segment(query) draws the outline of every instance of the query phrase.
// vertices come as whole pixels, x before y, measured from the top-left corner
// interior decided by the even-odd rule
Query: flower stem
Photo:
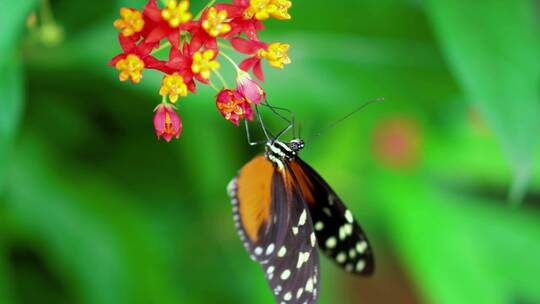
[[[221,48],[229,49],[230,50],[235,50],[230,46],[221,42],[218,42],[218,46]]]
[[[217,70],[214,71],[216,75],[223,85],[224,88],[227,89],[228,89],[228,86],[224,78],[221,73]]]
[[[209,84],[209,86],[217,92],[221,91],[210,81]]]
[[[41,0],[41,6],[40,15],[43,24],[51,24],[55,25],[56,24],[54,18],[49,0]]]
[[[240,70],[240,68],[238,66],[231,57],[226,54],[225,52],[221,51],[220,54],[221,55],[229,61],[235,68],[238,73]]]

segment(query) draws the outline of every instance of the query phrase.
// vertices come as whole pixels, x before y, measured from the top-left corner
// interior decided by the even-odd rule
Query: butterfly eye
[[[304,141],[301,139],[294,139],[292,140],[291,140],[289,145],[292,150],[295,151],[301,150],[304,146]]]

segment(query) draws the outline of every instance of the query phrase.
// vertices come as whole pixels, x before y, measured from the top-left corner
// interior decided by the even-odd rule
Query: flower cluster
[[[141,11],[131,8],[120,8],[120,18],[113,22],[114,27],[119,30],[118,39],[123,52],[111,59],[109,64],[117,69],[122,82],[129,80],[136,85],[141,81],[145,69],[153,69],[164,73],[159,93],[162,97],[162,102],[155,108],[154,125],[157,136],[169,141],[174,137],[178,138],[182,130],[182,122],[176,111],[176,104],[181,97],[196,93],[198,84],[207,84],[217,91],[216,106],[223,117],[238,126],[241,119],[253,120],[253,105],[260,104],[266,95],[259,83],[250,76],[249,71],[261,81],[265,81],[262,63],[266,59],[270,66],[281,69],[291,62],[287,53],[290,45],[279,42],[267,43],[259,39],[259,32],[264,29],[263,21],[272,18],[280,20],[287,20],[291,18],[288,11],[292,3],[288,0],[235,0],[231,3],[220,3],[213,5],[207,5],[197,16],[190,13],[190,0],[165,0],[163,7],[158,6],[156,0],[150,0]],[[237,69],[236,89],[229,89],[224,78],[220,73],[219,57],[223,57]],[[225,53],[223,49],[231,49],[247,56],[238,66],[231,57]],[[162,60],[156,55],[163,50],[168,50],[167,60]],[[214,73],[221,85],[213,84]]]

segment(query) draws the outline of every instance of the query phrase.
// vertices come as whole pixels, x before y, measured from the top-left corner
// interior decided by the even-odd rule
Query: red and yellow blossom
[[[175,74],[182,76],[183,80],[187,87],[187,89],[193,93],[196,93],[196,85],[193,79],[194,75],[191,69],[191,67],[193,60],[193,54],[189,43],[184,43],[182,50],[172,47],[170,51],[169,58],[168,60],[160,70],[165,73],[170,75]]]
[[[120,81],[125,81],[131,79],[132,83],[139,83],[142,77],[142,72],[145,66],[143,61],[136,55],[132,54],[128,54],[125,58],[119,60],[115,65],[116,69],[120,71],[119,76]]]
[[[169,96],[170,102],[174,104],[178,99],[179,96],[186,97],[188,91],[187,86],[182,76],[178,75],[178,72],[173,74],[164,76],[161,87],[159,93],[162,96]]]
[[[116,56],[109,62],[109,65],[114,66],[120,72],[119,77],[120,81],[125,81],[131,79],[132,83],[139,83],[142,77],[142,72],[144,68],[153,69],[159,69],[163,67],[165,63],[150,55],[153,46],[145,43],[141,43],[138,45],[131,39],[119,33],[119,38],[120,44],[124,52]]]
[[[283,69],[285,64],[290,64],[291,61],[288,55],[288,51],[291,45],[279,42],[275,42],[270,44],[266,50],[264,49],[259,50],[258,55],[259,57],[267,59],[270,65],[276,68]]]
[[[161,11],[161,16],[164,20],[168,22],[169,26],[173,28],[178,28],[179,26],[188,22],[192,19],[192,15],[189,11],[189,5],[190,5],[188,0],[181,0],[179,3],[175,0],[168,0],[166,8]]]
[[[129,37],[141,32],[144,26],[144,22],[143,18],[142,13],[134,9],[128,8],[120,8],[120,14],[121,18],[116,20],[113,25],[116,28],[121,31],[121,34],[126,37]]]
[[[195,52],[193,55],[193,60],[191,68],[197,79],[198,80],[204,83],[208,82],[211,74],[211,71],[219,69],[220,65],[216,58],[217,54],[214,50],[210,49],[203,52]]]
[[[222,10],[218,11],[215,7],[210,7],[207,12],[206,16],[204,16],[202,23],[202,27],[209,35],[213,37],[217,37],[223,35],[227,33],[231,30],[231,26],[226,22],[227,18],[227,10]]]
[[[234,0],[232,4],[217,4],[216,7],[219,10],[223,10],[227,11],[228,15],[231,19],[229,23],[231,26],[231,30],[228,34],[228,37],[233,38],[231,37],[239,36],[244,32],[249,39],[255,41],[259,41],[258,31],[263,30],[264,26],[261,20],[254,18],[253,16],[249,17],[246,13],[250,6],[250,0]]]
[[[162,103],[156,108],[153,121],[155,131],[158,139],[162,137],[168,142],[174,137],[178,139],[181,133],[182,129],[182,123],[180,118],[171,105],[166,104]]]
[[[236,91],[227,89],[220,91],[216,98],[216,105],[219,111],[225,119],[229,120],[234,124],[238,126],[241,119],[245,118],[249,120],[253,120],[253,111],[249,102],[245,99],[243,95]]]
[[[175,0],[169,0],[167,7],[161,10],[157,5],[156,0],[150,0],[144,10],[144,15],[152,24],[152,28],[144,39],[148,43],[155,43],[165,38],[175,47],[179,47],[180,37],[180,32],[189,28],[192,15],[188,11],[190,1],[184,0],[179,3]]]
[[[252,41],[237,37],[232,39],[231,40],[231,44],[236,51],[251,56],[240,63],[240,68],[245,71],[253,70],[253,74],[262,81],[264,81],[264,75],[261,64],[261,59],[267,59],[270,65],[276,68],[283,69],[286,64],[290,64],[291,60],[288,55],[288,52],[290,45],[278,42],[274,42],[269,45],[266,43],[258,41]]]
[[[264,29],[263,21],[272,18],[283,20],[290,20],[289,10],[292,2],[288,0],[233,0],[231,4],[218,3],[214,5],[209,5],[196,15],[190,13],[190,0],[167,0],[161,7],[156,0],[148,0],[142,11],[131,8],[120,8],[120,17],[114,21],[113,25],[119,32],[118,37],[122,52],[111,59],[109,64],[118,70],[120,80],[138,83],[142,80],[145,69],[153,69],[164,73],[158,93],[163,97],[161,103],[156,109],[154,117],[154,126],[158,138],[164,137],[167,142],[174,137],[178,138],[182,129],[182,123],[173,106],[180,98],[188,95],[188,91],[195,94],[197,90],[197,82],[208,84],[217,91],[219,86],[210,82],[212,73],[216,73],[223,88],[228,88],[225,78],[217,71],[220,67],[218,56],[225,58],[238,70],[235,90],[225,89],[220,91],[216,98],[216,105],[221,115],[236,125],[243,119],[253,120],[253,110],[267,97],[264,90],[248,71],[258,79],[264,80],[262,62],[265,58],[273,68],[282,68],[291,61],[288,55],[289,44],[275,42],[270,44],[259,39],[259,31]],[[230,43],[232,49],[249,56],[239,64],[223,51],[224,43]],[[153,54],[167,49],[166,60],[157,59]],[[244,34],[247,39],[242,38]]]
[[[218,52],[217,38],[226,36],[230,32],[232,28],[228,21],[228,14],[226,10],[219,10],[214,7],[210,7],[204,10],[199,21],[191,24],[190,30],[192,34],[191,47],[197,50],[203,46],[207,49],[212,49]]]
[[[292,18],[288,12],[288,10],[292,5],[291,1],[285,0],[251,0],[249,6],[245,11],[244,16],[245,14],[246,19],[254,18],[258,20],[265,20],[271,17],[282,20],[288,20]]]

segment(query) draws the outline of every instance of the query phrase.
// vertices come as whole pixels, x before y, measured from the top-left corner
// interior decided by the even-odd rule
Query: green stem
[[[54,18],[49,0],[41,0],[41,6],[40,15],[43,24],[56,24]]]
[[[210,81],[209,84],[209,86],[215,90],[217,92],[221,91]]]
[[[240,68],[238,66],[231,57],[226,54],[225,52],[221,51],[220,54],[221,55],[229,61],[235,68],[237,72],[237,74],[240,70]]]
[[[219,80],[222,82],[224,88],[227,89],[228,89],[228,86],[224,78],[221,73],[217,70],[214,71]]]
[[[230,46],[221,42],[218,42],[218,46],[221,48],[230,49],[228,50],[233,50],[235,49]]]

